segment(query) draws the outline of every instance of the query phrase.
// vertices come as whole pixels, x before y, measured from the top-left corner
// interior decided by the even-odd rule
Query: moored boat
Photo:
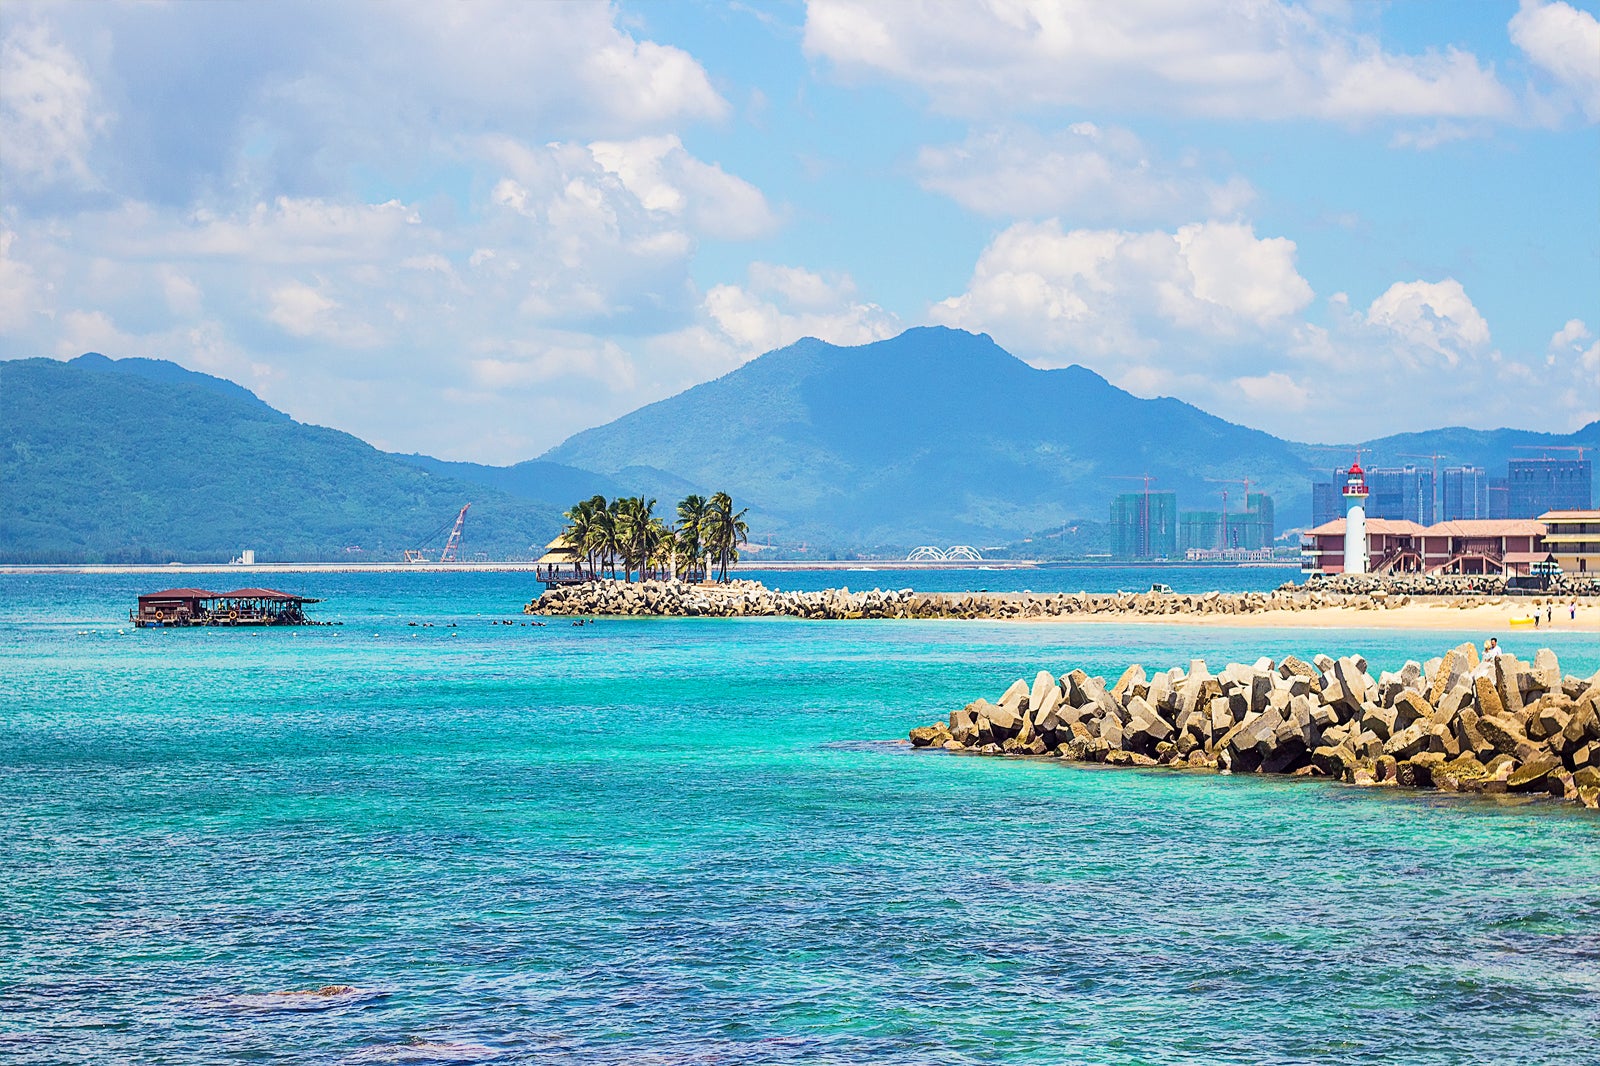
[[[264,588],[246,588],[223,592],[192,588],[176,588],[139,596],[136,608],[130,610],[129,619],[138,628],[206,626],[264,626],[317,624],[305,617],[304,606],[321,600]]]

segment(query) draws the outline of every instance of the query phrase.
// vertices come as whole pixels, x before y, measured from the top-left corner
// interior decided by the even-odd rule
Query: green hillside
[[[1178,490],[1187,507],[1202,507],[1224,487],[1206,478],[1245,478],[1278,497],[1279,507],[1309,509],[1309,464],[1293,444],[1209,415],[1176,399],[1138,400],[1084,367],[1039,371],[980,336],[941,328],[922,328],[876,344],[846,349],[810,339],[760,357],[730,374],[571,438],[543,458],[608,473],[646,460],[700,481],[714,481],[753,507],[753,528],[792,536],[895,544],[1010,539],[1081,517],[1104,520],[1111,496],[1143,487],[1131,475],[1154,474],[1156,488]]]
[[[396,559],[471,502],[462,554],[522,555],[551,538],[561,523],[557,507],[426,471],[339,431],[297,423],[231,382],[187,371],[170,363],[89,356],[67,363],[38,359],[0,363],[0,559],[16,562],[223,560],[249,546],[264,560]]]
[[[919,328],[879,343],[847,348],[808,339],[758,358],[731,373],[571,438],[542,458],[606,473],[649,462],[693,480],[717,483],[751,506],[755,533],[860,544],[1005,542],[1082,518],[1104,523],[1114,495],[1143,489],[1136,475],[1152,474],[1154,491],[1177,491],[1181,509],[1216,509],[1224,489],[1237,504],[1244,487],[1273,494],[1280,529],[1310,520],[1310,482],[1351,459],[1356,444],[1331,448],[1299,444],[1231,423],[1174,398],[1138,399],[1081,366],[1040,371],[980,335],[941,328]],[[1600,445],[1600,422],[1569,436],[1507,430],[1442,429],[1369,441],[1363,453],[1386,465],[1430,463],[1410,456],[1445,452],[1441,465],[1479,464],[1499,476],[1508,457],[1539,454],[1519,445]]]

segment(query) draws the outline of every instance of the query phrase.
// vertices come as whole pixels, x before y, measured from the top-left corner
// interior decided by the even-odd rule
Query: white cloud
[[[741,361],[809,336],[840,345],[857,345],[894,336],[902,327],[897,317],[876,305],[858,300],[853,282],[848,276],[829,278],[803,269],[752,263],[748,285],[716,285],[706,295],[703,306],[705,314]]]
[[[88,158],[95,136],[110,118],[97,103],[94,87],[80,61],[42,25],[23,25],[10,30],[0,47],[0,142],[0,170],[10,182],[21,181],[30,185],[64,182],[88,188],[96,183]]]
[[[1600,342],[1582,320],[1573,318],[1551,337],[1545,362],[1545,381],[1559,385],[1571,374],[1571,385],[1562,391],[1569,405],[1592,416],[1600,415]]]
[[[1387,331],[1403,342],[1403,350],[1415,358],[1418,353],[1428,352],[1438,355],[1449,366],[1457,366],[1465,355],[1486,350],[1490,342],[1489,326],[1457,280],[1447,278],[1440,282],[1397,282],[1372,302],[1365,316],[1367,324]]]
[[[316,287],[299,282],[292,282],[275,289],[269,296],[267,318],[294,337],[318,340],[342,347],[362,348],[374,346],[384,340],[378,330],[351,313]]]
[[[1254,198],[1254,189],[1240,176],[1214,182],[1191,166],[1175,166],[1154,158],[1139,138],[1127,130],[1081,122],[1047,135],[1016,126],[972,134],[963,144],[922,148],[916,164],[922,184],[981,214],[1004,217],[1063,215],[1082,221],[1235,215]]]
[[[1175,395],[1229,420],[1297,440],[1345,441],[1423,425],[1566,427],[1582,424],[1600,414],[1600,347],[1582,321],[1572,320],[1551,338],[1549,367],[1542,352],[1505,353],[1494,348],[1488,323],[1456,278],[1396,282],[1361,309],[1339,292],[1315,310],[1311,286],[1296,270],[1294,241],[1256,235],[1249,225],[1198,222],[1169,231],[1067,230],[1054,221],[1010,225],[983,251],[965,291],[929,308],[932,321],[992,334],[998,343],[1039,367],[1084,363],[1135,395]]]
[[[644,209],[684,218],[696,232],[712,237],[737,240],[769,235],[779,222],[759,189],[711,164],[702,162],[686,152],[676,134],[618,142],[592,142],[588,147],[596,162],[607,172],[616,176]]]
[[[1581,319],[1572,318],[1551,337],[1549,347],[1552,353],[1569,350],[1580,350],[1584,342],[1592,339],[1593,334]]]
[[[1295,270],[1295,243],[1283,238],[1258,238],[1248,224],[1214,222],[1189,224],[1173,231],[1063,230],[1056,220],[1041,223],[1017,223],[1000,234],[982,253],[966,292],[936,304],[929,315],[940,323],[993,333],[1002,322],[1005,335],[1044,362],[1060,365],[1065,353],[1088,353],[1119,371],[1150,356],[1163,335],[1175,329],[1217,341],[1238,341],[1275,329],[1312,300],[1310,284]]]
[[[879,4],[863,0],[810,0],[805,31],[805,50],[848,78],[884,76],[922,87],[941,109],[961,114],[1065,106],[1136,108],[1216,116],[1271,118],[1303,116],[1348,120],[1394,117],[1482,117],[1510,115],[1513,99],[1493,73],[1470,54],[1455,49],[1412,56],[1386,53],[1375,39],[1353,33],[1330,5],[1295,5],[1264,0],[1252,3],[1129,0],[1112,6],[1087,0],[990,0],[982,4],[914,3]]]
[[[1522,0],[1519,10],[1507,25],[1511,40],[1531,61],[1554,81],[1564,96],[1576,104],[1590,121],[1600,121],[1600,22],[1591,13],[1578,10],[1563,2],[1545,3],[1540,0]]]
[[[12,250],[17,234],[0,228],[0,334],[19,333],[33,321],[35,315],[46,308],[42,307],[43,294],[33,268],[27,263],[13,256]]]
[[[1312,390],[1283,372],[1273,371],[1261,375],[1240,377],[1234,380],[1233,384],[1252,403],[1259,406],[1273,406],[1289,412],[1303,411],[1311,403]]]

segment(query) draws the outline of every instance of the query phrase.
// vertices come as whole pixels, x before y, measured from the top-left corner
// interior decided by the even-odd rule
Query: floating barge
[[[130,621],[138,628],[206,626],[252,626],[315,625],[304,614],[303,605],[322,602],[316,599],[263,588],[246,588],[220,593],[202,589],[178,588],[138,596],[138,606],[129,612]]]

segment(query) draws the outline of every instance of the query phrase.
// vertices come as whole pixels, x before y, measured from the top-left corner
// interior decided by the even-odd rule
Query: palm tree
[[[652,550],[652,524],[659,524],[653,513],[656,500],[639,497],[627,497],[617,501],[616,539],[624,566],[626,580],[631,582],[634,569],[638,569],[643,578]]]
[[[563,515],[569,523],[563,534],[576,551],[582,554],[587,564],[588,577],[592,580],[596,575],[597,534],[600,528],[600,516],[607,510],[605,497],[597,495],[574,505]]]
[[[704,554],[703,525],[707,509],[706,497],[698,495],[689,495],[677,505],[677,513],[679,521],[675,539],[678,557],[683,560],[686,578],[691,581],[696,579],[696,571],[701,569]]]
[[[646,543],[648,547],[647,562],[654,576],[666,577],[672,567],[675,555],[675,540],[672,531],[660,517],[652,517],[648,523]]]
[[[594,516],[594,532],[592,538],[594,550],[598,554],[602,566],[608,568],[613,579],[615,575],[615,561],[619,546],[618,533],[618,501],[605,501],[604,497],[599,496],[595,498],[601,504]]]
[[[738,546],[746,542],[748,537],[748,524],[743,520],[749,508],[734,512],[731,497],[722,491],[711,496],[707,509],[704,538],[708,552],[715,554],[719,565],[719,580],[728,581],[728,570],[730,565],[739,559]]]

